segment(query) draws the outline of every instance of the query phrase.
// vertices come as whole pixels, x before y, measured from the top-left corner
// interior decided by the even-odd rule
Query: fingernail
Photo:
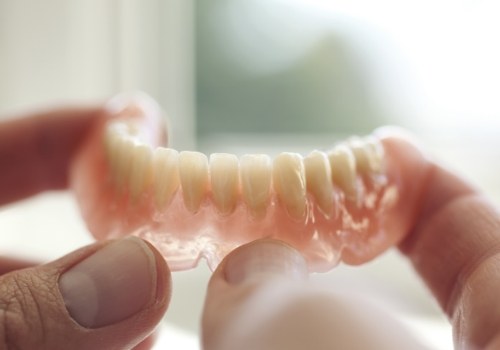
[[[293,248],[279,241],[273,240],[261,240],[249,244],[239,248],[230,254],[227,259],[225,266],[225,278],[229,283],[236,284],[254,279],[274,277],[279,277],[289,279],[301,280],[306,279],[308,275],[308,271],[306,263],[303,257]]]
[[[62,274],[59,280],[59,287],[69,313],[76,322],[87,328],[97,328],[116,323],[134,315],[141,310],[156,297],[157,276],[155,256],[146,243],[136,237],[130,237],[109,244],[104,247]]]

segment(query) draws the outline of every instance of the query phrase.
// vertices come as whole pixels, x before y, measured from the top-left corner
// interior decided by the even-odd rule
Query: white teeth
[[[356,166],[359,173],[364,174],[368,174],[372,172],[378,172],[381,168],[382,162],[383,150],[381,145],[379,141],[373,137],[368,137],[364,139],[355,137],[348,140],[348,144],[352,151],[356,160]]]
[[[288,212],[292,217],[300,219],[304,218],[306,207],[306,192],[305,171],[302,157],[298,154],[285,152],[278,155],[275,159],[273,165],[273,181],[275,189],[279,199],[286,207]]]
[[[333,150],[329,152],[328,156],[330,164],[332,177],[333,182],[343,190],[347,198],[354,201],[357,201],[358,197],[356,182],[356,164],[354,156],[350,148],[345,145],[342,144],[335,146]]]
[[[212,193],[214,202],[221,214],[226,215],[232,213],[236,205],[238,193],[238,172],[239,168],[238,159],[235,155],[222,153],[218,153],[210,155],[210,172]]]
[[[179,155],[176,150],[160,147],[155,150],[153,156],[153,174],[154,172],[153,184],[155,200],[156,204],[159,209],[164,209],[171,201],[180,184],[179,175]]]
[[[150,145],[141,144],[137,144],[133,149],[131,156],[130,174],[129,181],[130,197],[131,195],[132,200],[136,200],[144,189],[150,184],[152,176],[152,151]]]
[[[107,130],[107,134],[113,134],[124,137],[129,136],[130,136],[128,123],[124,123],[123,121],[115,121],[108,123],[106,128]]]
[[[375,180],[383,168],[384,150],[381,141],[373,136],[362,138],[352,138],[345,143],[338,145],[326,155],[318,151],[313,151],[304,159],[298,154],[285,152],[277,156],[273,163],[268,155],[244,155],[239,162],[235,155],[219,153],[211,155],[210,160],[202,153],[186,151],[179,153],[172,149],[158,148],[153,151],[148,145],[140,141],[140,126],[133,122],[116,121],[106,125],[104,145],[109,164],[109,171],[119,191],[128,186],[131,199],[135,200],[152,184],[154,191],[154,199],[158,208],[162,209],[171,202],[177,190],[181,186],[185,206],[190,211],[196,214],[211,187],[212,199],[220,214],[229,215],[235,210],[241,182],[242,196],[252,216],[259,218],[265,216],[271,193],[271,184],[273,182],[277,197],[292,217],[301,219],[305,217],[307,206],[307,191],[314,197],[318,207],[327,217],[335,214],[335,196],[334,185],[340,188],[348,200],[357,201],[363,189],[358,187],[358,175],[375,175]]]
[[[381,172],[383,167],[384,149],[382,143],[379,139],[371,135],[364,138],[365,144],[369,154],[370,158],[371,169],[376,172]]]
[[[304,158],[304,164],[305,168],[307,189],[314,197],[321,211],[328,216],[330,216],[334,208],[334,192],[333,188],[330,164],[327,157],[323,152],[318,151],[314,151]]]
[[[257,218],[261,218],[265,215],[270,195],[271,178],[272,170],[272,165],[270,157],[264,154],[254,155],[248,155],[241,156],[240,163],[240,172],[243,198],[253,217]]]
[[[116,155],[116,180],[117,186],[119,190],[123,189],[126,183],[130,173],[131,159],[131,155],[133,151],[135,146],[135,142],[127,137],[122,137],[124,138],[120,138],[120,142],[118,143]]]
[[[184,202],[187,209],[193,213],[197,212],[208,190],[209,184],[209,175],[208,158],[203,154],[198,152],[184,151],[179,154],[179,173]]]
[[[370,160],[370,156],[368,150],[365,146],[364,142],[358,137],[351,137],[347,142],[347,144],[350,148],[354,156],[356,163],[356,168],[359,174],[364,174],[369,173],[371,167]]]

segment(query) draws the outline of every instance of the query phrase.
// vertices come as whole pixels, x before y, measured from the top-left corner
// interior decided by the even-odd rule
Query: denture
[[[415,147],[399,138],[378,136],[354,137],[335,145],[327,151],[315,150],[304,156],[296,153],[284,152],[272,159],[266,154],[249,154],[238,157],[232,154],[218,153],[208,156],[199,152],[176,150],[161,146],[165,139],[159,107],[147,97],[138,97],[127,100],[122,96],[111,101],[107,108],[110,117],[97,123],[73,161],[71,172],[71,182],[84,219],[91,233],[98,239],[118,238],[127,235],[135,235],[150,241],[166,258],[172,270],[188,269],[196,266],[201,258],[205,258],[212,269],[235,247],[257,239],[267,237],[283,240],[297,249],[304,255],[311,271],[326,271],[343,261],[349,264],[360,264],[370,260],[401,240],[413,223],[426,170],[416,165],[415,158],[422,157]]]

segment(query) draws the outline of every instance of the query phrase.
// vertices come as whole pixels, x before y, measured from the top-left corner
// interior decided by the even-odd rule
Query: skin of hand
[[[119,240],[99,242],[80,249],[52,262],[42,265],[0,257],[0,349],[147,349],[152,346],[154,337],[150,335],[162,318],[167,308],[171,293],[170,271],[165,261],[158,251],[148,243],[137,238],[127,238]],[[104,108],[72,108],[42,113],[0,123],[0,205],[28,197],[45,190],[63,189],[67,187],[68,167],[72,156],[87,132],[99,118],[106,118],[108,113]]]
[[[351,300],[318,289],[306,282],[306,266],[299,253],[283,243],[275,241],[259,241],[239,248],[226,257],[215,272],[209,284],[202,325],[205,348],[210,350],[241,349],[348,349],[408,349],[419,348],[410,337],[402,333],[388,318],[364,305],[353,305]],[[498,300],[500,289],[500,213],[479,191],[451,172],[423,157],[421,165],[429,168],[427,185],[422,194],[422,205],[412,229],[399,247],[401,252],[410,259],[414,267],[430,289],[452,323],[454,343],[457,349],[500,349],[500,308]]]

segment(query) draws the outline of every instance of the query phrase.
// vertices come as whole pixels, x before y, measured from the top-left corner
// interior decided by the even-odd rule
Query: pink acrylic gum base
[[[308,220],[298,221],[291,218],[273,193],[266,216],[257,220],[250,216],[244,203],[240,200],[235,211],[230,216],[220,216],[208,195],[197,214],[190,213],[184,205],[180,188],[171,203],[164,210],[157,210],[150,190],[146,190],[135,202],[129,199],[126,191],[119,192],[110,177],[104,146],[104,130],[109,118],[98,123],[75,158],[71,171],[71,182],[84,219],[91,233],[98,239],[111,239],[133,234],[148,240],[157,247],[167,260],[172,271],[193,268],[203,256],[213,270],[227,253],[239,245],[264,237],[270,237],[283,240],[300,251],[306,259],[311,271],[328,271],[341,261],[350,264],[361,264],[370,260],[400,241],[412,225],[419,206],[419,195],[424,184],[427,171],[422,154],[411,144],[398,137],[382,138],[385,154],[385,174],[388,182],[384,189],[396,195],[389,205],[375,209],[360,208],[346,200],[339,204],[340,214],[336,219],[327,219],[317,208],[312,197],[308,199]],[[151,146],[158,146],[161,138],[161,121],[157,111],[146,106],[142,115],[136,115],[142,109],[132,108],[135,118],[148,128]],[[359,223],[363,222],[362,228],[342,222],[342,210]],[[118,119],[130,118],[129,111],[111,113]],[[380,191],[377,196],[379,204],[382,195]],[[368,184],[366,193],[371,192]]]

